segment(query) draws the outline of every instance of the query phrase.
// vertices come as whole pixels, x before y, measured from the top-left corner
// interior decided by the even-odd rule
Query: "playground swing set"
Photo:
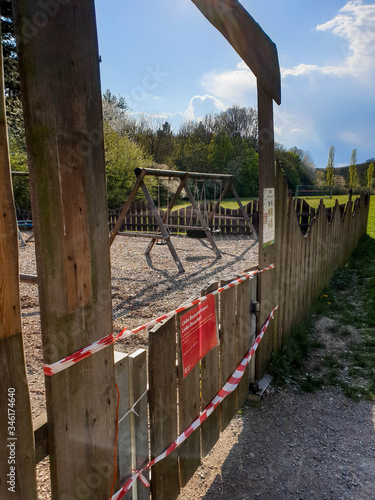
[[[185,230],[188,237],[195,238],[207,238],[217,258],[221,258],[221,254],[212,235],[218,231],[209,229],[210,224],[214,219],[218,209],[227,192],[231,191],[239,206],[241,213],[252,233],[257,239],[257,234],[250,219],[243,206],[233,184],[234,176],[229,174],[217,174],[150,169],[142,169],[136,168],[134,172],[137,179],[110,235],[110,246],[118,235],[122,236],[142,238],[152,238],[144,253],[148,257],[155,243],[166,244],[175,262],[179,272],[183,273],[184,269],[172,241],[169,229],[176,228]],[[126,216],[140,188],[143,192],[156,224],[156,232],[126,231],[120,231]],[[191,204],[191,213],[189,225],[174,225],[168,223],[171,212],[183,190],[184,190]],[[216,184],[215,187],[215,199],[213,209],[208,213],[205,184],[209,180],[220,183],[225,182],[224,187],[216,201]],[[144,181],[146,176],[155,177],[158,181],[158,208],[156,205]],[[160,182],[162,178],[168,179],[167,208],[162,216],[160,205]],[[179,184],[170,202],[169,200],[169,180],[173,178],[179,180]],[[189,179],[194,180],[194,188],[193,193],[188,184]],[[199,193],[198,182],[203,182]],[[203,201],[205,214],[200,209]],[[193,220],[197,221],[198,225],[193,225]]]

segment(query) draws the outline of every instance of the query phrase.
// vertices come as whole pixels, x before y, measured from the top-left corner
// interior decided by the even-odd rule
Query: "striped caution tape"
[[[257,270],[243,276],[234,280],[228,284],[208,294],[150,321],[132,330],[125,328],[118,334],[113,333],[91,344],[52,364],[44,364],[44,375],[51,376],[60,372],[76,364],[82,360],[87,358],[119,340],[123,340],[131,336],[166,320],[173,316],[174,314],[182,312],[197,304],[206,300],[211,295],[216,295],[245,281],[248,279],[252,279],[255,275],[272,269],[276,266],[272,264],[259,271]]]
[[[271,320],[274,316],[274,312],[278,309],[277,305],[271,312],[250,349],[245,356],[237,368],[220,391],[199,416],[166,450],[157,457],[152,460],[143,468],[135,473],[122,487],[117,493],[112,496],[110,500],[121,500],[132,487],[138,477],[145,486],[149,486],[147,479],[143,476],[143,472],[162,460],[174,451],[178,447],[208,418],[222,401],[237,388],[244,374],[245,370],[258,347]]]

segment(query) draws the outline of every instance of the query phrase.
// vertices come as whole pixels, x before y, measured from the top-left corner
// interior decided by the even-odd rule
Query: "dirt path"
[[[271,390],[259,404],[248,404],[232,421],[216,445],[179,496],[179,500],[211,499],[236,500],[260,499],[265,500],[309,500],[332,499],[374,500],[375,496],[375,404],[364,400],[356,403],[348,399],[338,390],[325,390],[312,394],[302,393],[295,387],[291,386],[281,389]]]

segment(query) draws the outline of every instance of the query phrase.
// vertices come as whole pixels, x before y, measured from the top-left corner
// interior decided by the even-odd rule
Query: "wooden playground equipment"
[[[152,238],[144,254],[149,255],[154,245],[158,241],[165,241],[180,273],[184,273],[184,269],[173,244],[171,240],[171,235],[169,228],[177,227],[187,231],[188,237],[207,238],[218,259],[221,254],[216,244],[209,226],[227,192],[231,191],[239,206],[242,215],[249,227],[252,233],[257,237],[257,235],[248,215],[245,210],[233,184],[234,179],[234,175],[201,173],[195,172],[185,172],[165,170],[149,169],[135,169],[135,174],[137,179],[125,204],[114,228],[110,235],[110,246],[112,244],[117,235],[131,237]],[[141,232],[121,232],[120,229],[131,206],[131,205],[137,194],[141,188],[154,217],[157,227],[157,233]],[[205,218],[188,184],[188,179],[199,180],[225,181],[224,187],[210,214]],[[168,206],[163,216],[160,213],[160,207],[156,206],[148,189],[144,181],[146,176],[171,179],[171,178],[178,179],[179,183],[177,188]],[[168,219],[177,201],[183,190],[185,191],[188,198],[192,205],[193,212],[200,225],[196,226],[188,225],[182,225],[174,226],[168,223]]]
[[[279,348],[287,333],[326,283],[339,261],[336,256],[339,247],[341,261],[347,257],[366,226],[366,201],[357,204],[358,219],[352,216],[352,202],[348,203],[347,215],[342,221],[338,207],[331,227],[322,208],[308,238],[302,236],[280,172],[275,172],[274,154],[273,100],[280,104],[280,73],[275,45],[237,0],[192,0],[195,5],[229,42],[257,77],[259,127],[260,221],[264,221],[264,191],[276,187],[276,244],[264,247],[264,226],[259,224],[259,269],[275,262],[275,268],[258,276],[256,293],[246,284],[240,293],[234,286],[223,293],[220,305],[220,344],[202,360],[202,379],[199,365],[185,378],[175,360],[181,349],[176,340],[176,317],[172,318],[151,334],[149,372],[152,376],[148,392],[145,382],[145,355],[127,357],[133,369],[127,372],[114,359],[113,345],[107,342],[112,336],[111,284],[99,62],[94,0],[81,2],[57,1],[45,2],[45,11],[36,0],[12,0],[13,5],[28,152],[31,198],[35,235],[44,365],[51,365],[79,351],[80,362],[45,378],[47,416],[42,426],[32,420],[23,342],[20,303],[17,229],[12,192],[6,126],[4,90],[0,89],[0,224],[0,372],[1,416],[12,415],[15,425],[0,425],[0,443],[4,454],[12,431],[17,471],[10,470],[7,459],[0,460],[0,498],[6,500],[37,500],[36,462],[48,453],[50,462],[52,500],[86,498],[106,500],[123,484],[122,463],[130,450],[144,448],[147,455],[127,460],[129,469],[141,469],[150,449],[152,454],[160,453],[176,438],[177,426],[183,431],[199,415],[200,409],[223,385],[248,346],[251,326],[250,314],[251,296],[259,303],[256,332],[279,303],[284,301],[258,349],[255,365],[257,379],[261,378],[273,351]],[[201,448],[207,453],[247,393],[249,376],[248,371],[239,393],[234,393],[208,418],[202,431],[191,432],[182,446],[163,461],[152,472],[152,494],[154,499],[173,499],[199,465]],[[146,419],[142,425],[132,412],[124,412],[134,431],[130,447],[125,445],[117,410],[127,397],[118,400],[115,371],[120,370],[127,384],[133,388],[130,410],[138,400],[145,406]],[[89,356],[81,350],[100,341],[101,350]],[[147,394],[150,412],[151,446],[147,441]],[[139,483],[138,498],[147,499],[148,491]],[[8,490],[6,479],[10,473],[14,479],[14,492]],[[152,236],[151,240],[170,237],[162,232]],[[14,404],[14,413],[8,412],[9,404]],[[1,60],[0,87],[3,81]],[[46,438],[41,446],[41,434]]]

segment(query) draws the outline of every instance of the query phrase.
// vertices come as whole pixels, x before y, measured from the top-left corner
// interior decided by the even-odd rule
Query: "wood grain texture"
[[[226,290],[220,294],[220,375],[221,377],[220,384],[222,388],[229,378],[238,366],[237,361],[237,318],[236,287]],[[221,404],[221,432],[227,427],[236,411],[236,391],[227,396]],[[230,281],[221,281],[221,286],[225,285]]]
[[[12,499],[20,500],[25,498],[36,499],[36,486],[33,432],[28,386],[25,363],[21,321],[19,286],[18,244],[16,218],[14,207],[8,148],[4,88],[2,50],[0,48],[0,416],[0,444],[2,456],[0,463],[0,498],[5,500]],[[11,472],[11,466],[15,468],[15,477],[14,492],[8,489],[13,486],[6,481],[13,479],[8,476]],[[15,401],[11,406],[8,397],[8,390],[12,390]],[[14,424],[15,431],[8,429],[8,411],[10,411],[9,420],[12,425],[15,416]],[[15,453],[15,457],[11,457],[11,451]],[[14,442],[8,439],[14,437]],[[7,462],[13,459],[14,463]]]
[[[237,321],[236,326],[237,330],[236,349],[236,364],[238,366],[250,348],[250,339],[252,336],[252,326],[250,310],[252,300],[256,300],[256,297],[251,297],[251,293],[252,289],[251,284],[251,280],[246,280],[246,281],[237,285]],[[246,400],[249,392],[250,372],[249,365],[248,365],[236,391],[236,410],[240,409]]]
[[[267,188],[274,188],[275,182],[274,145],[273,104],[272,98],[258,81],[258,104],[259,138],[259,268],[261,269],[275,262],[279,242],[275,240],[274,244],[264,248],[263,243],[263,190]],[[257,329],[259,331],[271,311],[276,305],[276,288],[274,284],[276,277],[276,271],[275,269],[259,275],[258,286],[258,301],[260,304]],[[274,341],[277,317],[277,311],[275,314],[276,321],[271,322],[267,330],[257,351],[256,358],[256,376],[259,381],[262,378],[272,354]]]
[[[192,0],[193,2],[214,27],[225,37],[239,55],[250,68],[271,97],[280,105],[281,99],[281,83],[280,72],[276,45],[272,41],[239,2],[235,0],[220,0],[220,2],[214,2],[211,0]]]
[[[132,431],[132,448],[135,453],[133,465],[133,469],[140,470],[149,462],[148,420],[148,401],[147,380],[146,349],[140,349],[133,353],[129,357],[130,387],[130,404],[134,409],[130,416]],[[150,498],[150,489],[145,486],[140,480],[133,487],[137,491],[137,500],[146,500]],[[146,479],[149,479],[149,468],[142,473]]]
[[[29,0],[13,1],[29,165],[31,201],[34,221],[44,361],[52,363],[112,332],[111,289],[100,79],[94,1],[56,3],[56,12],[48,18],[44,26],[27,33],[24,28],[25,19],[32,20],[41,14],[39,3]],[[52,487],[52,498],[76,497],[84,493],[101,500],[109,497],[114,473],[113,461],[115,441],[117,395],[115,389],[113,347],[109,347],[59,374],[46,378],[46,390]]]
[[[149,356],[148,360],[149,388],[151,459],[153,459],[166,450],[168,446],[177,439],[177,405],[176,332],[176,318],[172,317],[164,323],[155,327],[149,334]],[[153,466],[151,472],[152,476],[151,489],[153,500],[174,500],[180,492],[179,482],[178,453],[176,449],[168,456]]]
[[[177,317],[178,347],[178,389],[179,407],[178,424],[179,434],[186,430],[189,425],[197,418],[200,412],[200,367],[198,363],[186,377],[183,376],[182,352],[181,350],[180,333],[181,329],[180,324],[181,313]],[[191,434],[178,448],[180,476],[180,488],[184,487],[199,466],[201,461],[200,444],[200,428]]]
[[[204,357],[201,362],[201,408],[203,411],[221,389],[220,384],[220,368],[219,364],[220,354],[220,346],[216,346],[208,353]],[[202,457],[205,457],[211,450],[218,440],[220,435],[221,404],[216,409],[201,426],[202,444]],[[213,282],[201,292],[202,297],[218,288],[218,282]],[[218,297],[216,294],[215,299],[216,320],[218,328],[219,322],[219,316]]]
[[[129,412],[131,408],[130,397],[130,368],[129,355],[115,351],[115,379],[120,394],[119,407],[119,427],[117,447],[118,465],[118,487],[124,484],[132,476],[131,433],[131,417]],[[132,489],[125,496],[126,500],[132,500]]]

